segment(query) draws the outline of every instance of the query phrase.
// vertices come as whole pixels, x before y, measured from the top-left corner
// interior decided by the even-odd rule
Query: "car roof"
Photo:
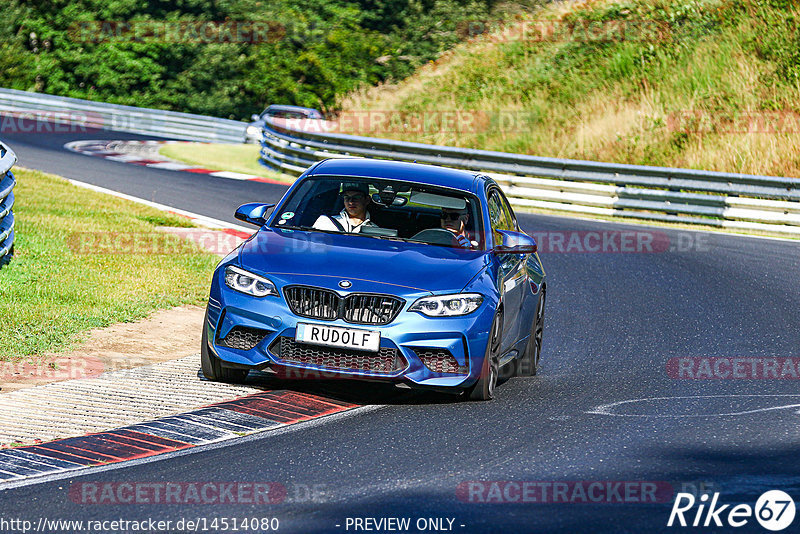
[[[393,161],[361,158],[331,159],[325,160],[315,166],[309,175],[329,175],[351,177],[378,178],[394,179],[430,185],[447,187],[475,193],[476,182],[483,182],[489,178],[474,172],[430,165]]]
[[[311,114],[312,112],[321,116],[321,114],[318,110],[311,108],[304,107],[291,105],[282,105],[274,104],[267,107],[262,113],[273,112],[287,111],[294,112],[298,112],[307,114]]]

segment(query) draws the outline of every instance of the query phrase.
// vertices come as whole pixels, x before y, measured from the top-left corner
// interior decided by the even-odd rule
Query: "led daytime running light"
[[[441,317],[462,316],[473,312],[480,306],[483,300],[483,296],[475,293],[444,295],[419,298],[409,309],[409,311],[416,311],[430,317]]]
[[[259,297],[278,294],[276,289],[273,283],[267,279],[233,266],[227,266],[225,272],[225,282],[228,287],[237,291]]]

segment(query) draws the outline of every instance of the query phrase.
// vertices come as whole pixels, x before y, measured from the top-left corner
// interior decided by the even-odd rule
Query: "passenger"
[[[470,238],[467,228],[469,218],[469,214],[466,208],[461,210],[443,208],[441,212],[441,228],[445,229],[453,233],[456,239],[461,246],[465,248],[470,248],[479,244]]]
[[[350,233],[359,233],[363,227],[373,227],[378,226],[370,221],[370,214],[367,208],[371,201],[368,184],[363,183],[344,183],[341,195],[344,202],[344,208],[339,214],[332,217],[325,215],[320,215],[313,225],[315,229],[334,231],[342,231]]]

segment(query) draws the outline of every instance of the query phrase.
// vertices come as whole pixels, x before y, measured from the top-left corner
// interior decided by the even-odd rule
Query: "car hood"
[[[487,252],[453,248],[352,235],[283,229],[263,228],[240,247],[239,264],[245,269],[277,278],[276,282],[289,283],[314,283],[311,278],[318,278],[318,286],[335,287],[341,279],[367,281],[374,291],[379,291],[375,284],[394,286],[399,289],[384,288],[383,291],[417,292],[422,291],[437,293],[460,290],[486,266]],[[354,283],[353,290],[361,290]]]

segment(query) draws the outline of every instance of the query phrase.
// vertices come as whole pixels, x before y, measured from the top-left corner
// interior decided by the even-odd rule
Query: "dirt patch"
[[[201,332],[205,309],[200,306],[183,306],[174,309],[157,311],[147,318],[137,322],[116,324],[108,327],[89,331],[84,342],[71,352],[48,354],[40,360],[48,363],[34,364],[0,362],[0,394],[21,389],[63,380],[96,376],[106,371],[131,368],[183,357],[200,353]]]

